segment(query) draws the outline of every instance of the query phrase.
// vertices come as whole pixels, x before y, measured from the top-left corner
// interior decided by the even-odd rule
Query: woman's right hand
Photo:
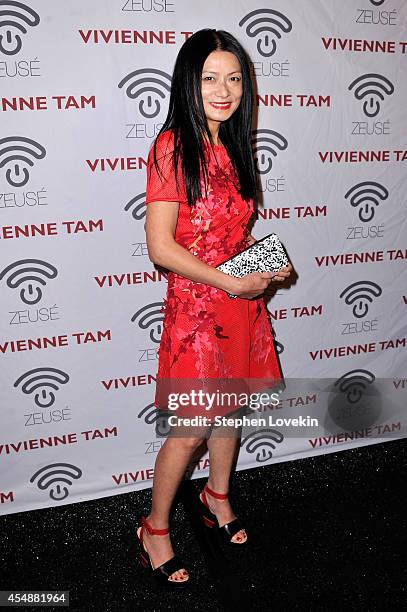
[[[232,292],[239,297],[242,298],[250,299],[262,294],[268,286],[276,272],[254,272],[239,278],[235,278],[236,284],[236,289]]]
[[[287,265],[276,272],[255,272],[239,278],[235,278],[236,289],[232,292],[242,298],[251,299],[263,293],[271,281],[281,282],[287,279],[293,270],[291,263],[288,263]]]

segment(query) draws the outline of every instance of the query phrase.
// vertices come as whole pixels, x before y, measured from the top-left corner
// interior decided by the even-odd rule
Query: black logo
[[[281,443],[284,439],[283,434],[277,430],[270,428],[264,428],[251,433],[242,440],[240,445],[242,448],[246,445],[245,451],[252,455],[257,452],[256,457],[256,462],[263,463],[271,459],[273,455],[273,451],[276,447],[275,443]]]
[[[34,27],[38,25],[40,21],[38,13],[23,3],[11,0],[0,0],[0,13],[1,17],[0,24],[0,52],[10,56],[18,53],[22,47],[21,36],[17,32],[24,34],[28,33],[26,26]],[[3,28],[6,29],[5,34],[2,33]]]
[[[32,484],[38,478],[37,486],[41,491],[50,488],[49,497],[55,501],[62,501],[69,495],[69,491],[66,485],[72,486],[74,478],[76,480],[82,476],[82,471],[77,467],[68,463],[52,463],[40,469],[29,479]]]
[[[354,316],[357,318],[362,318],[368,314],[369,304],[373,303],[373,298],[379,297],[382,293],[381,287],[375,282],[363,280],[365,281],[358,281],[347,286],[342,292],[339,297],[344,299],[347,305],[353,305],[352,311]]]
[[[269,58],[276,52],[276,43],[275,39],[281,39],[282,32],[286,34],[292,30],[292,23],[284,14],[272,9],[257,9],[247,14],[239,23],[240,28],[244,26],[247,35],[252,38],[258,37],[256,48],[261,56]]]
[[[275,345],[276,353],[279,354],[283,353],[284,349],[284,345],[278,341],[276,340],[274,340]]]
[[[386,418],[382,408],[388,405],[388,396],[385,401],[375,377],[369,370],[359,368],[347,372],[335,381],[330,390],[327,400],[327,418],[324,426],[333,433],[353,432],[362,432],[366,429],[374,428],[378,424],[382,423]]]
[[[345,395],[348,402],[353,404],[359,402],[368,386],[374,382],[375,376],[369,371],[362,369],[355,369],[348,372],[337,379],[334,385],[341,393]]]
[[[252,147],[257,173],[261,175],[266,174],[270,171],[273,165],[273,157],[277,157],[277,150],[281,151],[287,149],[288,145],[288,141],[279,133],[275,131],[266,129],[260,130],[253,130]]]
[[[11,165],[13,169],[7,168],[5,175],[7,182],[14,187],[22,187],[27,184],[29,177],[29,172],[27,168],[21,165],[22,162],[32,167],[34,164],[32,160],[29,156],[39,159],[45,158],[46,152],[45,148],[34,140],[24,137],[13,136],[0,139],[0,168],[2,168],[7,164]],[[20,142],[28,146],[23,146]]]
[[[43,277],[50,279],[54,279],[58,273],[57,269],[52,265],[42,260],[34,259],[26,259],[14,262],[5,268],[0,274],[0,281],[5,277],[7,286],[14,289],[18,288],[23,285],[20,291],[21,300],[28,305],[35,305],[42,299],[42,291],[41,287],[36,285],[46,286],[46,281]]]
[[[131,321],[134,322],[138,320],[139,327],[144,330],[152,327],[149,334],[151,340],[156,343],[160,343],[162,331],[162,323],[164,319],[164,314],[163,310],[164,302],[162,301],[148,304],[148,305],[141,308],[132,316]]]
[[[144,418],[145,423],[151,425],[155,424],[155,432],[158,437],[167,437],[169,433],[171,428],[168,422],[169,415],[174,413],[165,410],[159,409],[152,403],[150,403],[141,410],[138,415],[138,418]]]
[[[128,202],[125,206],[124,210],[129,211],[132,207],[131,213],[133,218],[138,221],[142,220],[146,215],[146,210],[145,201],[146,191],[137,195]]]
[[[21,391],[28,395],[35,393],[34,398],[35,403],[40,409],[48,408],[54,404],[55,400],[55,395],[53,391],[58,391],[61,385],[66,384],[69,380],[68,374],[59,369],[50,367],[40,367],[28,371],[22,375],[15,381],[14,386],[17,389],[21,382]]]
[[[134,71],[125,76],[120,82],[117,87],[121,88],[127,83],[126,92],[127,96],[132,99],[139,99],[138,106],[140,114],[147,119],[152,119],[158,116],[161,110],[162,103],[170,91],[171,87],[171,76],[163,71],[151,68],[147,68]]]
[[[358,212],[359,220],[365,223],[371,221],[373,218],[375,213],[375,209],[380,203],[388,198],[389,194],[388,190],[382,185],[373,181],[366,181],[357,184],[350,188],[345,195],[346,199],[350,198],[350,203],[352,207],[359,208]]]
[[[361,100],[366,99],[363,104],[363,110],[365,115],[370,118],[377,116],[380,111],[380,104],[385,99],[384,95],[391,95],[394,91],[394,87],[390,80],[379,74],[373,73],[369,73],[361,76],[356,79],[349,85],[348,90],[351,91],[355,87],[354,95],[357,100]]]
[[[383,4],[385,0],[370,0],[371,3],[375,6],[379,6]]]

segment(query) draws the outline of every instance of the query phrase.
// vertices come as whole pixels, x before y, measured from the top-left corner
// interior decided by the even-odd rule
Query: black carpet
[[[204,610],[398,610],[407,609],[407,509],[404,497],[407,481],[406,440],[397,440],[360,448],[233,473],[231,481],[230,499],[235,512],[247,526],[251,546],[238,550],[222,547],[215,534],[203,527],[197,512],[196,486],[202,488],[205,480],[183,481],[175,501],[171,524],[173,545],[188,567],[190,575],[189,587],[178,594],[162,590],[151,581],[148,571],[139,566],[135,530],[140,514],[149,512],[152,489],[57,508],[38,510],[0,517],[1,533],[1,565],[0,584],[2,590],[64,589],[70,591],[70,610],[125,611]]]

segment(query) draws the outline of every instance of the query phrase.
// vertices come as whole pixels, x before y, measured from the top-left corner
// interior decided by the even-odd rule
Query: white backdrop
[[[39,1],[2,4],[0,56],[1,97],[0,188],[0,355],[1,361],[0,512],[9,513],[82,501],[151,487],[155,457],[163,441],[155,437],[153,400],[166,280],[148,259],[144,229],[145,164],[150,146],[166,115],[172,67],[184,38],[204,26],[228,30],[238,38],[250,55],[257,84],[258,122],[252,138],[264,197],[253,232],[257,239],[274,230],[283,242],[297,274],[294,285],[279,288],[267,305],[276,335],[276,345],[287,387],[275,416],[318,416],[324,425],[311,436],[292,437],[277,427],[243,436],[238,470],[407,436],[402,408],[405,391],[406,307],[406,162],[407,77],[406,3],[401,0],[337,0],[243,1],[139,0],[67,2]],[[333,435],[327,417],[327,393],[290,392],[290,379],[340,381],[343,401],[333,420],[345,434]],[[355,391],[380,380],[392,409],[369,413],[369,402],[359,411]],[[192,478],[208,474],[206,456],[195,467]]]

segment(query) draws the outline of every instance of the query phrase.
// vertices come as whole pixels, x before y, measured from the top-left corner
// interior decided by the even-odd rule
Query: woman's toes
[[[234,542],[242,543],[246,541],[247,537],[247,536],[244,530],[243,531],[239,531],[232,539],[233,543]]]
[[[170,576],[169,580],[182,581],[186,581],[188,578],[188,574],[185,572],[178,571],[176,572]]]

